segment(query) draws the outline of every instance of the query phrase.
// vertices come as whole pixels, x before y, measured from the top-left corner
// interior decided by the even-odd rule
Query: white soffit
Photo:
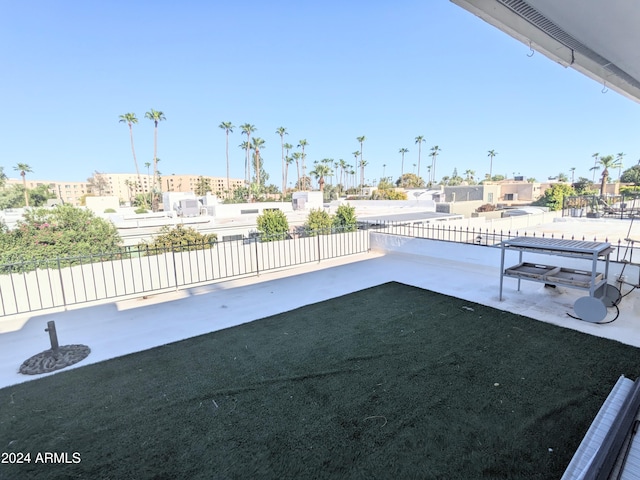
[[[634,0],[450,0],[537,51],[566,67],[572,67],[603,85],[635,101],[640,103],[640,4]]]

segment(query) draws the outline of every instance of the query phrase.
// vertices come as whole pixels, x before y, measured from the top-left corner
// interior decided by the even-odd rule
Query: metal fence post
[[[320,237],[321,235],[319,231],[317,234],[317,248],[318,258],[318,262],[319,264],[321,260],[321,256]]]
[[[258,241],[258,237],[254,237],[255,252],[256,264],[256,275],[259,276],[260,274],[259,264],[258,251],[258,245],[257,247]]]
[[[61,291],[62,292],[63,304],[64,305],[66,311],[67,306],[66,297],[64,287],[63,279],[61,270],[60,257],[58,254],[57,259],[57,264],[59,275]]]
[[[178,288],[177,267],[175,253],[175,248],[173,245],[171,248],[173,264],[174,276],[175,285],[175,289],[177,292]]]

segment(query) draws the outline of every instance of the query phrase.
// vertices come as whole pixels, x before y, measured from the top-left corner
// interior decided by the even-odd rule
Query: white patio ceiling
[[[451,0],[452,2],[473,13],[511,36],[566,67],[571,67],[613,90],[640,103],[640,5],[637,1],[622,0]]]

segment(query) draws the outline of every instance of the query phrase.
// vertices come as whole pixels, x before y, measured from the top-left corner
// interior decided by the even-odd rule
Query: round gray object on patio
[[[50,349],[35,355],[24,361],[20,367],[19,372],[26,375],[34,375],[52,372],[69,366],[79,362],[88,356],[91,350],[87,345],[69,345],[67,346],[62,346],[55,350]]]
[[[578,298],[574,304],[574,310],[580,319],[588,322],[595,323],[599,322],[605,318],[607,311],[607,309],[603,301],[597,298],[589,296]]]

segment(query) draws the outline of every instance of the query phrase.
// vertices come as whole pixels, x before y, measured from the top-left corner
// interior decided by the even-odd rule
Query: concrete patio
[[[634,291],[621,301],[618,315],[615,308],[609,308],[604,322],[616,320],[607,324],[595,324],[572,318],[574,301],[585,295],[584,291],[561,287],[548,289],[541,283],[523,281],[521,290],[517,292],[517,280],[505,278],[504,301],[499,300],[500,248],[437,241],[372,233],[371,252],[278,271],[254,277],[213,284],[142,298],[116,301],[51,313],[23,315],[0,321],[0,353],[0,388],[42,377],[21,375],[18,371],[21,363],[30,357],[49,348],[49,338],[45,330],[48,320],[56,321],[60,345],[83,344],[91,347],[91,354],[83,361],[63,371],[237,325],[391,281],[396,281],[519,314],[538,320],[640,347],[640,293]],[[638,281],[638,266],[627,265],[625,274],[630,281]],[[609,277],[612,281],[623,265],[612,263]]]

